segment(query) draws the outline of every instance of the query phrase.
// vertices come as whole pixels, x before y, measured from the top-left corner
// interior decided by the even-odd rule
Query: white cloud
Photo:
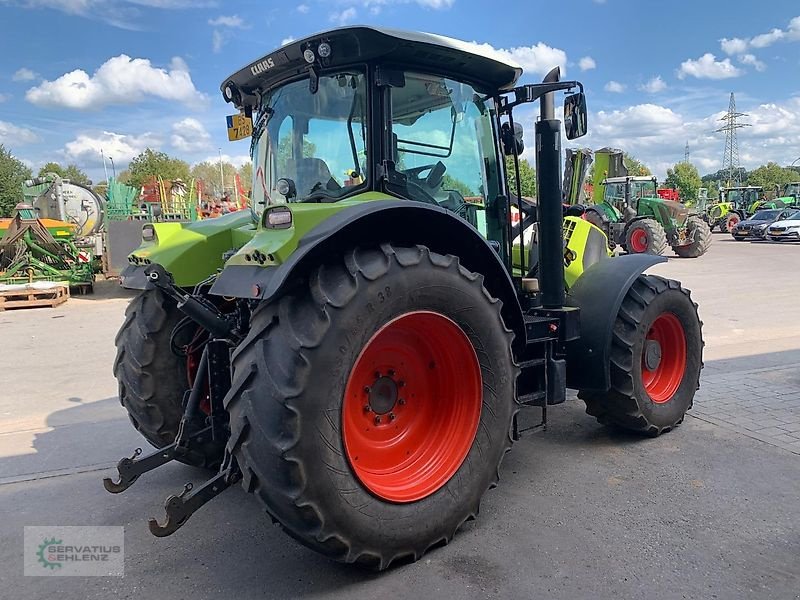
[[[147,133],[137,136],[114,133],[113,132],[104,131],[98,134],[80,134],[73,140],[67,143],[61,152],[68,162],[73,162],[83,167],[102,166],[101,149],[106,158],[111,157],[114,161],[117,171],[121,171],[129,161],[147,148],[158,149],[161,145],[161,139],[154,134]]]
[[[171,145],[176,149],[183,152],[197,152],[211,148],[211,136],[201,122],[194,118],[188,117],[174,124],[172,128]]]
[[[667,85],[665,81],[660,76],[656,76],[644,84],[639,86],[640,90],[651,94],[655,94],[663,91],[667,89]]]
[[[39,75],[35,72],[30,69],[23,67],[16,71],[12,76],[12,80],[17,82],[24,81],[31,81],[36,79]]]
[[[508,49],[496,49],[488,43],[480,44],[474,42],[477,51],[486,50],[496,53],[506,59],[519,64],[524,70],[526,74],[544,75],[556,66],[560,66],[562,77],[566,72],[567,54],[563,50],[551,47],[541,42],[531,46],[516,47]]]
[[[223,163],[229,163],[237,167],[239,167],[251,161],[251,157],[248,155],[229,155],[223,153],[221,156]],[[193,164],[198,164],[201,162],[206,162],[219,165],[220,158],[220,154],[215,154]]]
[[[219,53],[224,45],[226,40],[224,34],[218,30],[214,30],[212,33],[212,48],[214,53]]]
[[[310,12],[310,8],[309,5],[305,4],[301,4],[296,7],[297,12],[298,12],[302,14],[306,14]]]
[[[4,94],[0,93],[0,103],[2,103],[7,101],[12,97],[8,94]]]
[[[139,7],[145,7],[159,9],[193,9],[210,7],[216,4],[216,0],[0,0],[0,4],[13,4],[22,8],[35,9],[47,9],[56,10],[67,14],[105,22],[113,26],[125,29],[137,29],[142,21],[143,12]]]
[[[580,59],[578,64],[581,71],[591,70],[596,68],[596,63],[594,59],[589,56],[585,56]]]
[[[800,16],[792,18],[787,29],[774,28],[768,32],[757,35],[751,38],[724,38],[720,40],[721,47],[724,52],[729,55],[743,55],[751,48],[766,48],[780,41],[800,41]]]
[[[0,143],[17,145],[20,144],[34,143],[40,141],[40,137],[32,130],[9,123],[10,122],[0,121]]]
[[[594,130],[600,135],[618,134],[622,128],[633,137],[657,137],[669,130],[683,127],[683,121],[681,116],[668,108],[649,103],[629,107],[623,110],[605,111],[598,112],[592,125]]]
[[[697,166],[701,174],[713,173],[721,167],[725,142],[725,135],[714,131],[722,125],[721,119],[728,104],[722,100],[719,112],[697,112],[696,103],[684,103],[684,112],[655,104],[642,104],[611,111],[602,111],[590,114],[588,137],[581,144],[595,148],[607,146],[624,149],[649,166],[659,178],[664,178],[667,168],[683,160],[685,144],[688,140],[691,150],[691,162]],[[794,157],[800,156],[800,96],[783,102],[751,106],[740,100],[738,109],[748,114],[747,121],[753,125],[739,131],[739,147],[742,166],[752,169],[769,161],[787,165]]]
[[[371,14],[379,14],[381,7],[392,4],[416,4],[422,7],[437,10],[443,10],[448,9],[453,6],[456,0],[359,0],[364,7],[370,8]]]
[[[766,68],[766,64],[758,59],[752,54],[746,54],[738,57],[740,62],[754,67],[757,72],[763,72]]]
[[[175,57],[168,68],[155,68],[148,59],[134,58],[122,54],[108,60],[96,70],[92,76],[80,69],[65,74],[53,81],[45,81],[27,91],[26,99],[36,105],[84,110],[97,109],[114,104],[128,104],[142,101],[149,96],[195,106],[205,101],[206,97],[196,89],[184,61]]]
[[[213,19],[209,19],[208,24],[217,27],[224,27],[244,29],[248,28],[249,26],[242,18],[237,15],[233,15],[227,16],[221,15]]]
[[[741,76],[744,72],[732,64],[729,58],[719,61],[716,60],[716,56],[711,53],[707,53],[696,60],[688,59],[682,63],[677,73],[678,78],[682,79],[688,76],[718,80]]]
[[[721,49],[728,55],[734,55],[743,53],[747,50],[748,44],[748,40],[737,38],[724,38],[720,40]]]
[[[345,25],[353,21],[357,15],[357,11],[354,7],[350,7],[340,12],[330,14],[330,21],[336,25],[341,26]]]
[[[762,48],[770,46],[776,42],[785,38],[786,34],[783,30],[776,28],[767,33],[758,35],[752,38],[749,43],[750,46],[756,48]]]
[[[612,80],[607,83],[604,87],[605,91],[613,93],[622,93],[626,90],[626,86],[618,82]]]

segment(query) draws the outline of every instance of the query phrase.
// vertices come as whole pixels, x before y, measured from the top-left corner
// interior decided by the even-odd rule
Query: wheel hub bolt
[[[390,413],[389,415],[389,419],[390,421],[394,421],[396,417],[394,413]]]
[[[397,382],[398,387],[403,387],[405,386],[405,382],[401,380]]]
[[[395,371],[393,370],[389,370],[388,372],[388,376],[390,377],[394,377],[395,375]]]
[[[368,413],[371,412],[371,407],[369,404],[365,404],[367,405],[364,405],[364,412]]]
[[[364,393],[370,394],[370,388],[369,386],[365,386],[364,389]]]
[[[381,418],[378,414],[378,416],[375,416],[374,421],[375,425],[379,425],[381,422]]]
[[[404,398],[400,398],[398,401],[399,405],[404,405],[406,404],[406,400]]]

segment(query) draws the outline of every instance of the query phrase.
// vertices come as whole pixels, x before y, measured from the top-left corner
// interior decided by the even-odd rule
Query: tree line
[[[117,179],[134,187],[139,187],[153,176],[160,176],[164,179],[171,180],[180,179],[187,181],[194,179],[202,179],[206,185],[206,190],[218,195],[222,194],[219,162],[205,161],[192,166],[185,161],[148,148],[134,158],[126,169],[119,173]],[[33,178],[33,171],[0,143],[0,217],[10,216],[15,206],[22,201],[22,186],[24,181]],[[88,175],[75,164],[62,165],[54,162],[48,162],[38,170],[37,176],[43,176],[48,173],[54,173],[63,178],[82,185],[93,185]],[[252,166],[249,162],[238,168],[233,164],[222,161],[222,174],[226,189],[230,190],[233,186],[234,176],[239,175],[243,186],[249,188],[252,177]],[[102,181],[93,186],[93,190],[101,196],[105,193],[106,183]]]

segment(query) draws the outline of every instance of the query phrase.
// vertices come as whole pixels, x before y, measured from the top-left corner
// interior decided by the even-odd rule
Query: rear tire
[[[741,221],[741,216],[737,213],[729,213],[726,217],[721,227],[722,231],[726,233],[731,233],[734,227]]]
[[[664,253],[667,247],[666,233],[661,225],[653,219],[640,219],[630,224],[626,232],[625,239],[625,247],[628,253],[643,253],[656,255],[660,255]]]
[[[702,367],[702,324],[688,290],[683,289],[679,282],[650,275],[641,275],[626,294],[614,325],[611,350],[611,389],[607,392],[579,391],[579,397],[586,402],[586,413],[597,418],[600,423],[613,425],[654,436],[667,432],[682,422],[685,414],[692,406],[694,395],[699,386],[699,378]]]
[[[284,530],[305,545],[333,559],[383,570],[396,560],[416,560],[432,547],[447,543],[466,520],[476,517],[483,492],[497,484],[500,460],[511,445],[511,424],[518,407],[514,399],[517,371],[511,353],[512,334],[502,322],[499,303],[482,286],[483,278],[461,267],[456,257],[438,255],[423,247],[396,248],[387,244],[375,249],[358,249],[346,253],[343,260],[318,267],[294,293],[255,309],[249,335],[235,351],[233,385],[226,399],[232,430],[229,446],[243,472],[243,489],[254,493]],[[445,420],[460,419],[454,408],[469,401],[447,404],[451,384],[432,385],[426,367],[437,369],[436,380],[448,381],[448,357],[443,354],[437,359],[423,358],[422,375],[412,367],[436,345],[433,329],[424,339],[409,335],[387,351],[370,354],[387,329],[412,315],[429,315],[456,328],[468,348],[473,348],[477,379],[474,430],[424,438],[421,447],[430,442],[449,449],[453,436],[465,443],[462,458],[452,463],[452,475],[434,466],[442,482],[406,468],[416,447],[393,445],[400,458],[392,459],[379,444],[365,448],[377,436],[385,435],[394,445],[402,428],[425,412],[413,413],[435,396],[437,411],[449,411]],[[392,408],[373,406],[372,391],[389,382],[397,382]],[[408,341],[419,344],[400,361],[392,358],[399,348],[409,350]],[[374,370],[381,378],[365,385]],[[425,432],[427,419],[415,420]],[[371,368],[362,362],[375,356]]]
[[[182,402],[184,393],[188,388],[186,360],[171,352],[170,339],[173,329],[184,316],[173,301],[159,290],[146,290],[134,297],[126,309],[126,318],[116,337],[117,354],[113,370],[118,382],[120,402],[127,411],[133,425],[152,446],[162,448],[175,440],[183,412]],[[221,462],[224,446],[209,443],[200,451],[193,452],[176,459],[181,462],[199,467],[216,468]]]
[[[712,240],[711,232],[708,226],[700,217],[690,216],[687,220],[687,237],[693,237],[694,241],[690,244],[682,246],[673,247],[675,254],[683,258],[696,258],[701,256],[707,252]]]

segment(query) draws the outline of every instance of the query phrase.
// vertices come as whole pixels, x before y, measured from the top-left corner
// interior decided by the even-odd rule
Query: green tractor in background
[[[629,176],[622,162],[623,152],[605,148],[595,153],[595,163],[593,197],[595,204],[586,208],[585,219],[605,231],[611,246],[618,245],[631,254],[663,254],[669,245],[678,256],[685,258],[696,258],[705,254],[711,242],[711,232],[706,222],[698,215],[691,214],[688,208],[679,202],[658,197],[656,178],[651,176]]]
[[[800,182],[791,182],[786,184],[785,184],[783,188],[778,190],[776,200],[784,203],[788,207],[800,207]]]
[[[703,341],[697,306],[679,282],[643,272],[665,258],[645,255],[609,256],[604,232],[578,216],[563,217],[561,186],[561,121],[555,117],[555,93],[579,89],[565,98],[566,135],[570,140],[586,133],[587,112],[581,83],[561,80],[556,67],[538,84],[517,84],[523,69],[497,53],[438,35],[346,26],[289,43],[226,78],[220,89],[246,126],[231,137],[251,137],[254,179],[251,209],[193,223],[148,223],[121,277],[122,286],[138,290],[116,339],[119,397],[137,429],[157,450],[143,456],[141,449],[118,463],[118,480],[104,479],[108,492],[121,493],[146,472],[173,460],[212,469],[209,480],[167,498],[165,522],[149,521],[154,536],[170,536],[206,503],[235,483],[256,496],[274,521],[299,542],[336,560],[383,570],[395,561],[410,561],[451,540],[461,525],[477,516],[481,497],[498,482],[500,461],[520,434],[515,416],[522,406],[546,407],[567,401],[566,388],[577,390],[589,413],[600,421],[654,437],[681,424],[699,386]],[[540,106],[535,128],[538,204],[521,199],[518,164],[523,145],[517,107]],[[511,207],[524,215],[514,224]],[[536,237],[523,235],[536,224]]]
[[[720,189],[720,201],[708,206],[706,219],[712,231],[717,228],[724,233],[728,233],[742,220],[747,218],[760,208],[779,208],[773,205],[774,201],[769,202],[765,200],[762,186],[739,186]]]

